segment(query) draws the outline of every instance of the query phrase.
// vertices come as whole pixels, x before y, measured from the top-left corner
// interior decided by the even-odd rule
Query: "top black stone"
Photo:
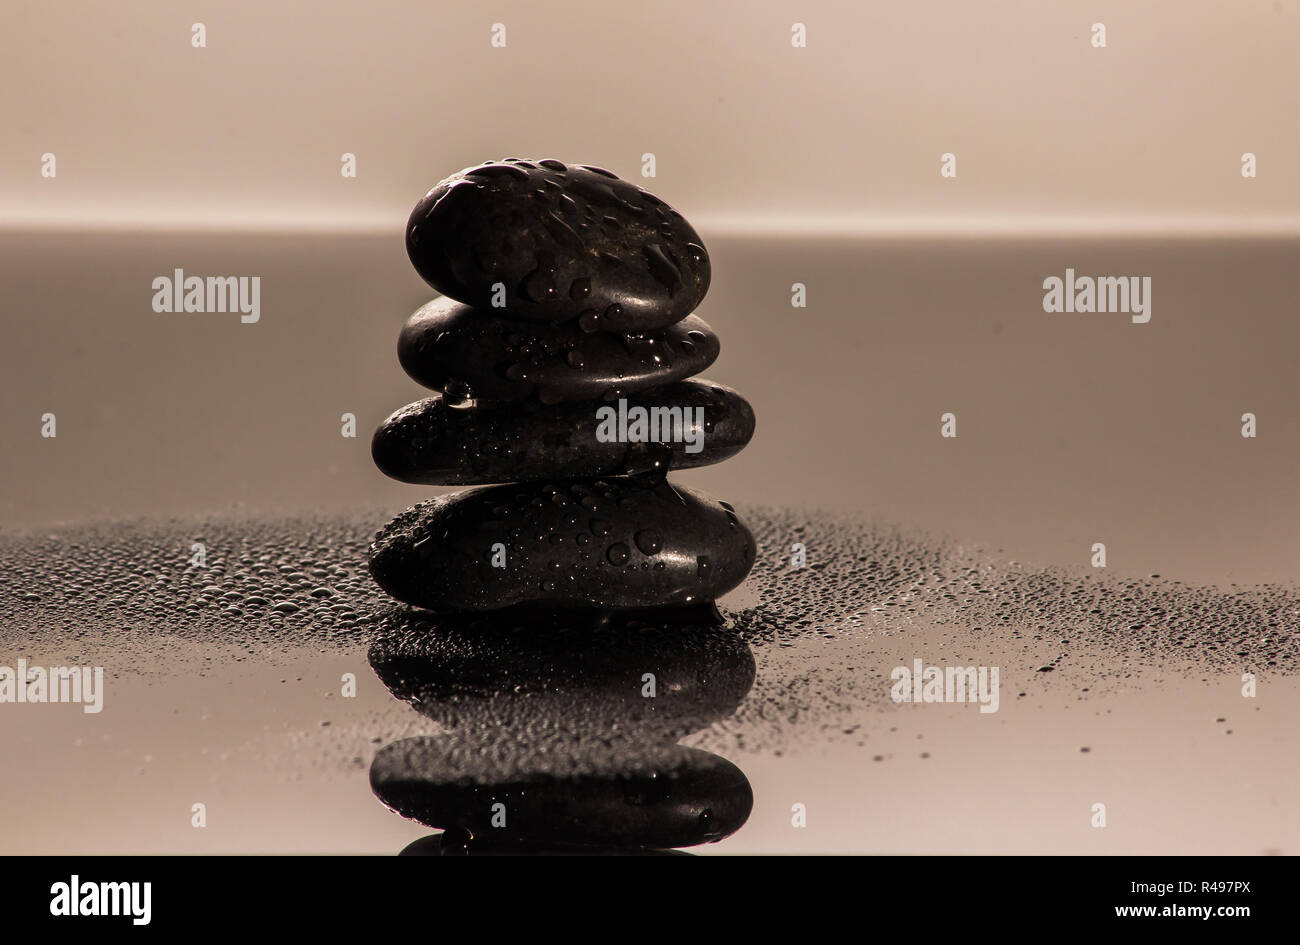
[[[465,303],[513,317],[541,321],[558,321],[581,317],[601,330],[624,333],[651,331],[675,323],[690,314],[706,294],[710,279],[709,257],[698,234],[682,216],[657,197],[603,169],[583,165],[567,166],[551,159],[535,162],[509,159],[464,169],[440,182],[415,206],[408,223],[406,239],[409,256],[420,275],[439,292]]]

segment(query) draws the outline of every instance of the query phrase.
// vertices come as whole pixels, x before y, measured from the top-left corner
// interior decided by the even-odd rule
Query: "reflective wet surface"
[[[103,711],[87,715],[78,704],[4,705],[3,750],[25,759],[21,777],[5,780],[6,849],[57,851],[317,851],[448,852],[880,851],[1217,849],[1256,852],[1287,847],[1295,829],[1287,794],[1295,780],[1296,640],[1284,629],[1300,607],[1300,593],[1279,587],[1220,591],[1158,579],[1134,581],[1018,565],[987,549],[963,548],[856,519],[741,506],[760,542],[753,576],[716,611],[708,607],[612,616],[521,609],[457,618],[436,617],[385,600],[356,563],[367,537],[366,517],[80,527],[0,539],[0,559],[17,579],[0,592],[5,651],[40,666],[104,666]],[[999,666],[997,706],[894,702],[892,671],[921,658],[928,665]],[[1104,836],[1081,825],[1094,796],[1128,813]],[[795,569],[784,547],[792,534],[818,552]],[[199,532],[211,550],[204,569],[193,568],[186,552]],[[1259,698],[1239,694],[1242,664],[1259,672]],[[1188,810],[1206,818],[1195,834],[1171,835]],[[205,804],[207,826],[191,826],[193,804]],[[449,829],[447,844],[420,839]]]
[[[735,504],[759,542],[753,575],[718,608],[600,621],[537,611],[436,620],[387,600],[364,572],[368,540],[400,508],[441,490],[390,483],[370,465],[365,432],[416,390],[392,368],[398,329],[425,292],[404,275],[400,241],[5,238],[4,288],[23,330],[0,355],[6,386],[0,550],[0,666],[103,666],[103,712],[68,704],[0,704],[0,752],[16,762],[0,786],[3,852],[648,852],[1294,852],[1299,838],[1296,646],[1295,459],[1292,244],[988,244],[710,241],[718,276],[702,314],[726,342],[711,376],[746,391],[760,420],[753,444],[726,464],[679,477]],[[181,254],[192,272],[262,274],[263,320],[152,313],[148,285]],[[1042,312],[1041,280],[1067,266],[1154,275],[1152,322]],[[923,665],[1000,668],[999,706],[894,702],[892,670]],[[791,282],[809,285],[809,309],[790,308]],[[959,437],[939,438],[939,415],[957,413]],[[1242,412],[1259,416],[1259,438],[1240,437]],[[39,436],[45,411],[58,414],[58,438]],[[339,436],[342,413],[356,414],[359,438]],[[1089,564],[1096,541],[1108,545],[1107,568]],[[1107,828],[1090,825],[1096,803],[1107,805]]]

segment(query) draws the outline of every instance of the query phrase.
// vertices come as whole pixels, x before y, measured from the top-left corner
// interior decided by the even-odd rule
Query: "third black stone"
[[[554,405],[460,406],[444,397],[433,397],[408,405],[393,414],[375,431],[371,454],[377,466],[390,477],[409,483],[456,485],[598,477],[658,470],[644,465],[648,457],[662,457],[662,469],[699,467],[720,462],[744,449],[754,432],[755,418],[749,403],[732,389],[706,381],[683,381],[606,402],[568,402]]]

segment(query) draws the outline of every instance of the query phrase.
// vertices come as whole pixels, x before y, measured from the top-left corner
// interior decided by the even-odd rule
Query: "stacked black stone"
[[[709,258],[699,236],[685,219],[656,196],[599,168],[509,159],[463,170],[440,182],[415,206],[406,233],[408,254],[421,277],[442,294],[410,316],[398,341],[399,360],[412,379],[438,393],[394,412],[373,435],[372,456],[383,473],[404,482],[446,485],[506,484],[441,496],[404,511],[377,534],[370,550],[370,571],[380,587],[400,601],[442,613],[486,611],[527,603],[612,609],[687,605],[711,601],[740,584],[754,564],[755,540],[729,504],[667,482],[667,470],[715,464],[737,453],[751,439],[755,420],[749,402],[729,388],[693,377],[713,363],[719,352],[718,338],[693,312],[711,281]]]

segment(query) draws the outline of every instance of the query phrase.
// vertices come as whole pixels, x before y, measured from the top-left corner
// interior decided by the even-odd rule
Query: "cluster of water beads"
[[[903,643],[921,655],[949,653],[982,665],[996,652],[1007,681],[1018,680],[1013,695],[1041,693],[1044,684],[1082,698],[1133,690],[1147,670],[1195,679],[1247,672],[1290,677],[1300,669],[1300,590],[1278,586],[1215,588],[1156,578],[1111,577],[1080,570],[1026,568],[997,555],[845,516],[762,507],[741,509],[759,541],[758,557],[746,585],[720,603],[729,626],[753,648],[759,663],[758,682],[734,718],[718,724],[706,742],[719,751],[739,743],[790,747],[813,729],[836,737],[845,718],[888,710],[887,663]],[[62,654],[72,663],[99,662],[114,671],[154,673],[170,638],[256,650],[278,643],[317,652],[354,647],[409,617],[409,609],[390,601],[359,567],[372,527],[372,511],[343,517],[236,519],[220,522],[113,523],[59,528],[51,532],[0,535],[0,563],[8,579],[0,585],[0,638],[8,652]],[[807,544],[809,566],[791,568],[791,542]],[[194,541],[207,545],[207,568],[190,565]]]

